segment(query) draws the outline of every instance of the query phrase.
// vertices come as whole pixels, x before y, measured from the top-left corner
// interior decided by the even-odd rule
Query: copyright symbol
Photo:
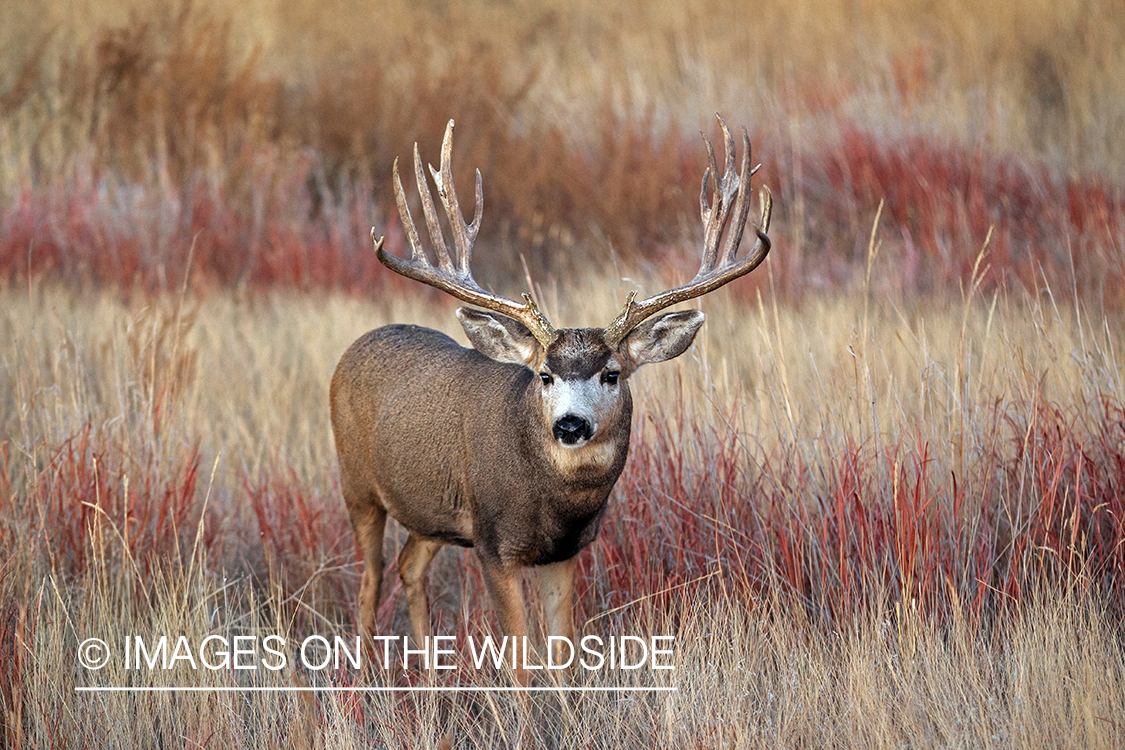
[[[108,645],[103,640],[96,638],[88,638],[79,645],[78,654],[79,661],[83,667],[92,670],[98,670],[105,666],[109,659],[110,654]]]

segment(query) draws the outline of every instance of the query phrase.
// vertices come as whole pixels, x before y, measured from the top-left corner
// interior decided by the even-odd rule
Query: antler
[[[415,177],[430,238],[436,250],[438,266],[434,266],[425,255],[401,184],[397,158],[393,166],[394,185],[398,209],[413,252],[409,260],[391,254],[383,248],[383,236],[376,239],[374,227],[371,233],[378,259],[392,271],[441,290],[464,302],[497,312],[523,323],[545,348],[557,337],[555,330],[528,293],[523,295],[525,303],[521,304],[486,291],[474,280],[470,268],[473,244],[479,230],[483,207],[482,179],[479,169],[476,174],[475,210],[473,222],[466,226],[455,191],[451,165],[452,139],[454,122],[451,118],[447,126],[443,140],[440,171],[429,168],[451,227],[455,249],[446,244],[431,194],[423,172],[417,144],[414,148]]]
[[[716,115],[723,131],[725,151],[724,175],[719,179],[714,149],[709,139],[704,135],[710,166],[704,173],[700,198],[701,217],[705,228],[704,245],[699,271],[690,282],[636,303],[636,291],[630,292],[621,313],[605,330],[605,337],[610,346],[616,346],[640,323],[654,314],[674,304],[702,296],[754,270],[767,256],[772,244],[767,234],[772,212],[772,195],[767,187],[762,186],[759,193],[760,217],[756,230],[757,240],[751,251],[740,260],[736,260],[749,209],[750,178],[759,168],[750,169],[751,147],[746,128],[742,130],[744,151],[740,172],[734,173],[735,148],[731,134],[722,118]],[[733,214],[733,219],[720,257],[719,246],[724,227]],[[709,205],[707,195],[710,176],[715,178],[715,185]],[[732,215],[730,200],[737,193]]]

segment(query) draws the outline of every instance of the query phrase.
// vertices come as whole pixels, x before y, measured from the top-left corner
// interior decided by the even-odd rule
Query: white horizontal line
[[[459,686],[442,687],[436,686],[404,687],[341,687],[337,686],[317,687],[286,687],[282,686],[246,687],[219,686],[215,687],[137,687],[108,686],[104,687],[76,687],[74,692],[386,692],[390,693],[405,692],[677,692],[678,687],[639,687],[635,686],[613,687],[505,687]]]

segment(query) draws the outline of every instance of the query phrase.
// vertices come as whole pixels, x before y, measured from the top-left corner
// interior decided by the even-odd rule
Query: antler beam
[[[725,160],[723,176],[719,177],[715,153],[710,140],[703,134],[710,165],[704,172],[700,197],[701,218],[704,225],[704,244],[699,271],[691,281],[683,285],[636,303],[636,291],[629,293],[622,312],[605,330],[605,337],[610,346],[616,346],[639,324],[656,313],[672,305],[702,296],[754,270],[766,257],[772,244],[767,234],[772,212],[772,195],[767,187],[761,186],[759,193],[760,217],[756,228],[757,240],[750,252],[740,260],[736,260],[749,209],[750,179],[759,167],[750,168],[751,146],[747,131],[743,127],[743,155],[740,172],[734,173],[735,145],[730,132],[722,118],[716,115],[724,135]],[[720,244],[725,226],[733,216],[721,254]],[[715,182],[709,202],[707,195],[711,177]],[[737,196],[732,210],[731,199]]]
[[[430,166],[430,171],[452,231],[454,247],[450,248],[446,243],[422,166],[417,144],[414,148],[414,172],[427,228],[437,256],[437,266],[430,262],[423,248],[401,184],[397,158],[393,168],[394,187],[398,208],[412,251],[410,259],[401,258],[386,251],[383,245],[383,236],[376,239],[374,227],[372,237],[378,259],[387,267],[396,273],[436,288],[464,302],[508,316],[524,324],[545,348],[556,338],[555,329],[541,312],[529,294],[523,294],[524,304],[487,292],[476,283],[471,272],[472,248],[479,230],[483,209],[482,177],[478,169],[476,173],[475,207],[473,223],[466,225],[455,191],[451,163],[454,122],[451,118],[447,126],[443,140],[440,171]]]

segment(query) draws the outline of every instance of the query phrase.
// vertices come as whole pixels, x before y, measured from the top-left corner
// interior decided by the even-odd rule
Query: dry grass
[[[982,634],[963,620],[941,630],[915,612],[886,607],[838,631],[824,633],[785,608],[732,600],[717,590],[705,600],[683,601],[681,622],[644,610],[621,624],[633,633],[677,633],[676,694],[608,700],[603,696],[536,697],[534,723],[520,731],[517,710],[508,697],[355,697],[346,693],[242,697],[207,692],[180,698],[73,695],[69,680],[33,679],[27,683],[22,739],[28,744],[79,744],[106,747],[150,746],[161,742],[189,747],[435,747],[442,732],[451,732],[457,747],[507,747],[523,738],[526,746],[641,747],[741,747],[812,745],[830,747],[968,746],[973,747],[1047,746],[1112,747],[1120,743],[1124,659],[1119,640],[1079,594],[1028,606],[997,628]],[[90,631],[148,631],[166,624],[196,639],[212,633],[291,632],[279,597],[257,592],[250,602],[225,594],[218,579],[171,576],[156,587],[151,610],[117,594],[116,582],[93,573],[81,580],[94,606],[73,602],[49,579],[30,593],[44,603],[34,614],[36,672],[70,672],[74,645]],[[155,676],[154,684],[303,685],[302,679],[262,673],[236,678],[228,672],[202,678],[185,669]],[[122,684],[136,678],[121,670],[103,671],[97,680]],[[362,685],[384,686],[387,679],[380,673],[360,679]],[[354,684],[347,674],[334,674],[331,685]],[[652,684],[627,675],[618,684]],[[410,677],[411,684],[435,684],[429,677]],[[229,608],[240,616],[207,616]]]
[[[386,320],[413,320],[453,332],[451,306],[396,299],[373,305],[342,297],[278,292],[246,298],[224,292],[201,298],[158,297],[144,304],[35,284],[3,293],[6,483],[0,526],[7,611],[2,642],[17,666],[4,685],[10,743],[136,746],[158,741],[265,747],[284,740],[318,747],[326,730],[337,747],[378,739],[390,746],[430,746],[448,726],[462,747],[512,743],[521,730],[536,743],[605,746],[909,745],[1117,744],[1125,662],[1115,624],[1122,605],[1121,514],[1125,387],[1115,354],[1123,346],[1117,316],[1091,319],[1082,304],[1049,297],[971,297],[962,305],[904,310],[900,300],[827,297],[748,309],[729,291],[707,301],[708,323],[690,358],[637,375],[638,431],[601,538],[582,560],[579,614],[593,633],[675,633],[678,643],[675,696],[598,701],[536,701],[536,720],[519,731],[515,705],[501,698],[290,696],[75,696],[72,686],[135,681],[125,672],[86,673],[72,666],[77,643],[90,635],[173,632],[198,640],[211,633],[349,634],[357,574],[353,542],[338,497],[324,395],[334,361],[357,334]],[[432,580],[437,631],[461,636],[489,632],[491,611],[472,555],[446,551]],[[325,678],[301,673],[205,674],[183,670],[157,675],[153,684],[299,685]],[[598,279],[577,283],[581,310],[545,297],[558,319],[579,324],[608,319],[619,296]],[[391,675],[332,672],[331,684],[416,684],[439,678],[397,671]],[[406,632],[406,613],[394,585],[379,617],[385,632]]]

